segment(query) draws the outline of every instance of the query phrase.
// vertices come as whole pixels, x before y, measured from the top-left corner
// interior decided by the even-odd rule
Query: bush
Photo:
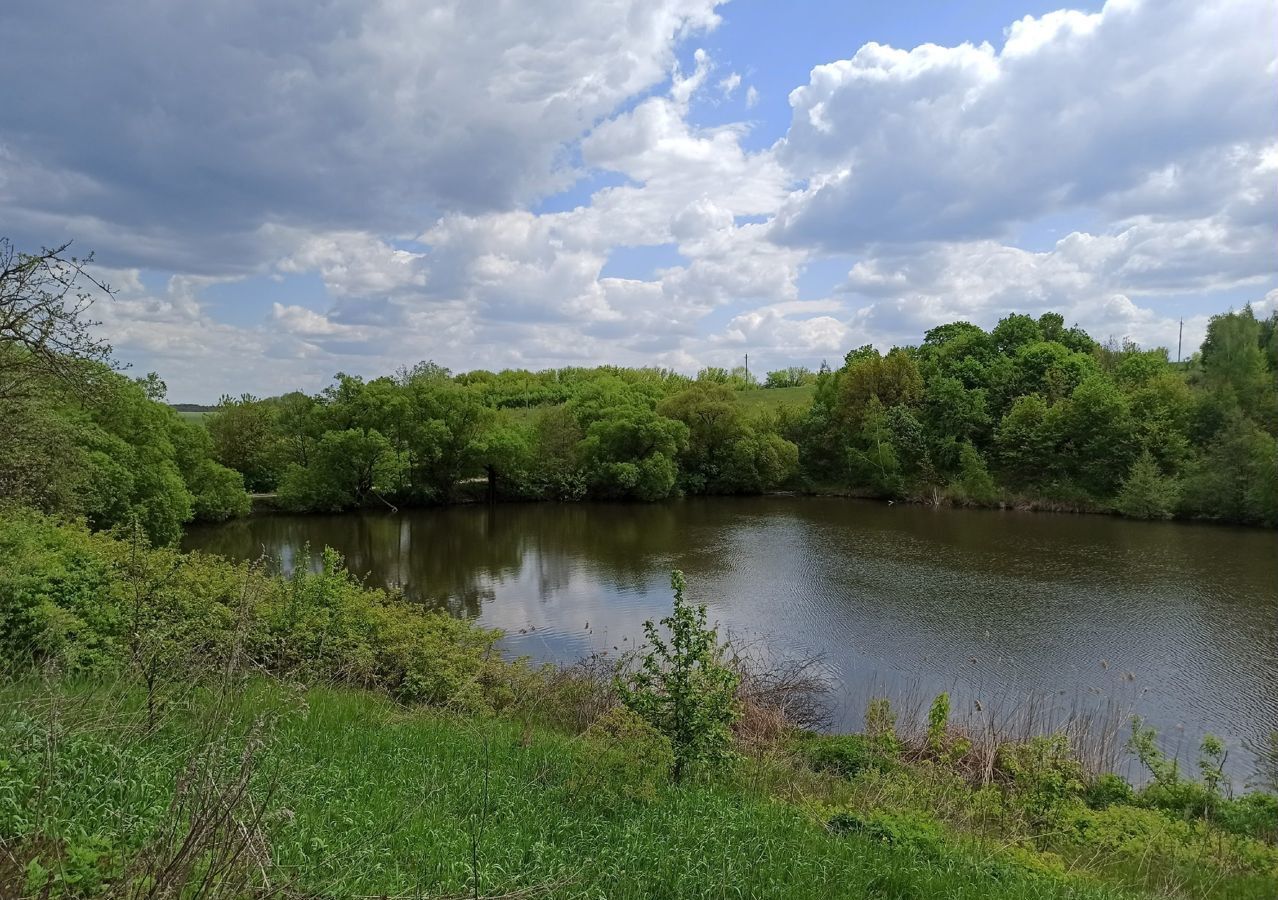
[[[671,740],[674,754],[672,776],[677,780],[695,763],[719,763],[730,756],[731,724],[739,716],[734,696],[740,678],[722,663],[716,631],[706,625],[706,606],[692,606],[684,597],[686,582],[681,571],[675,570],[670,578],[675,601],[672,615],[661,620],[671,635],[666,641],[651,621],[643,623],[648,645],[644,653],[639,670],[617,683],[621,701]]]
[[[1114,773],[1104,773],[1099,776],[1088,785],[1085,794],[1085,802],[1094,809],[1103,809],[1116,804],[1130,804],[1134,798],[1134,793],[1130,784],[1124,779]]]
[[[1152,455],[1146,450],[1133,465],[1116,500],[1116,509],[1125,516],[1148,519],[1166,519],[1172,517],[1179,499],[1179,489],[1172,479],[1164,477]]]
[[[996,765],[999,772],[1010,779],[1011,793],[1016,803],[1029,814],[1031,820],[1042,822],[1048,820],[1060,806],[1081,796],[1084,791],[1084,770],[1071,749],[1065,736],[1060,734],[1035,738],[1025,743],[1003,745],[997,750]]]
[[[336,681],[383,691],[402,701],[475,708],[506,705],[516,667],[503,662],[494,649],[501,632],[481,629],[441,612],[428,612],[384,591],[366,588],[344,570],[338,553],[325,550],[320,571],[311,572],[305,557],[288,577],[272,576],[257,568],[209,556],[147,546],[140,532],[124,537],[89,532],[83,525],[63,524],[35,513],[15,512],[0,520],[0,555],[8,562],[0,572],[0,657],[24,669],[51,662],[70,672],[90,674],[130,670],[152,681],[189,671],[222,666],[236,654],[269,671],[309,681]]]
[[[1256,792],[1222,802],[1217,810],[1217,821],[1225,829],[1236,834],[1248,836],[1274,844],[1278,842],[1278,796]]]
[[[832,773],[849,779],[868,769],[886,771],[894,767],[895,762],[891,755],[885,753],[880,743],[871,737],[863,735],[828,735],[806,734],[799,740],[797,748],[810,767],[816,771]]]
[[[593,723],[581,737],[588,747],[590,762],[586,786],[593,791],[617,792],[630,800],[649,801],[654,799],[661,784],[665,783],[675,764],[674,751],[668,738],[631,709],[620,705],[606,713]]]

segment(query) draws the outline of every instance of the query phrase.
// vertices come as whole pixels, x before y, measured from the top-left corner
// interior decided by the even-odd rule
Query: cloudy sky
[[[337,370],[373,376],[428,357],[456,369],[594,364],[733,365],[749,352],[753,370],[839,359],[850,346],[917,342],[927,327],[961,317],[988,326],[1007,312],[1057,310],[1095,334],[1173,347],[1183,316],[1187,348],[1199,341],[1208,315],[1252,301],[1270,310],[1278,299],[1278,12],[1274,0],[1118,0],[1063,10],[1037,0],[777,3],[764,0],[296,0],[183,3],[8,0],[0,68],[0,231],[27,248],[74,239],[77,251],[93,250],[119,294],[95,309],[122,362],[165,377],[173,401],[212,401],[223,393],[319,390]]]

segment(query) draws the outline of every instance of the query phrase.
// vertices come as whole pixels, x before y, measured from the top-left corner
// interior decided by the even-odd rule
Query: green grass
[[[788,409],[805,410],[811,403],[816,389],[812,384],[798,387],[766,389],[761,388],[739,391],[735,393],[744,411],[751,415],[763,411],[771,412],[781,406]],[[524,423],[532,422],[541,410],[551,407],[543,406],[531,407],[507,407],[500,410],[501,415],[513,422]]]
[[[185,420],[198,422],[203,420],[207,415],[208,417],[212,413],[205,411],[178,410],[177,415]]]
[[[740,402],[748,412],[771,411],[779,407],[803,410],[811,405],[815,392],[814,384],[795,387],[766,389],[762,388],[737,392]]]
[[[1037,872],[997,849],[827,830],[823,813],[776,801],[748,777],[680,785],[661,783],[650,797],[635,800],[599,777],[598,759],[580,739],[499,719],[462,719],[438,712],[410,711],[367,693],[315,688],[293,699],[277,682],[255,685],[229,719],[242,724],[273,712],[280,715],[262,753],[257,785],[275,782],[265,820],[272,853],[272,880],[309,896],[442,895],[468,892],[478,871],[481,896],[543,885],[546,896],[582,898],[695,897],[858,898],[1072,898],[1098,900],[1140,896],[1071,875]],[[57,874],[73,860],[102,854],[93,871],[119,870],[111,854],[136,844],[163,817],[181,761],[190,753],[198,712],[178,711],[151,735],[116,725],[123,714],[91,693],[78,707],[87,727],[71,727],[60,737],[57,776],[43,790],[41,868]],[[23,808],[22,750],[0,751],[0,840],[13,847]],[[1,692],[0,745],[19,749],[17,711],[35,697],[29,686]],[[45,771],[47,738],[28,734],[37,771]],[[69,849],[62,859],[48,850],[52,836]],[[139,700],[133,694],[124,704],[136,712]]]

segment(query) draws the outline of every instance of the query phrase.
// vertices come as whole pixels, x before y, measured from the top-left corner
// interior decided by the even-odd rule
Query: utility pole
[[[748,352],[745,355],[745,375],[747,382],[749,379],[749,369]]]
[[[1183,341],[1183,318],[1181,318],[1179,324],[1178,347],[1177,363],[1181,363],[1181,356]]]

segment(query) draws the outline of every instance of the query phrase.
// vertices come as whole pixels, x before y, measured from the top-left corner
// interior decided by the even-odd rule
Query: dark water
[[[345,554],[349,568],[421,602],[506,631],[509,651],[550,660],[574,660],[592,651],[631,647],[644,621],[669,611],[669,569],[685,570],[693,598],[706,604],[721,627],[765,653],[821,656],[834,688],[835,724],[855,728],[872,693],[916,697],[950,689],[963,705],[992,707],[1033,696],[1059,710],[1129,707],[1158,726],[1169,746],[1191,752],[1205,730],[1228,737],[1234,774],[1245,775],[1243,744],[1278,728],[1278,534],[1268,531],[1179,523],[1145,523],[1093,516],[932,509],[839,499],[766,497],[687,500],[657,505],[535,504],[309,517],[272,515],[191,531],[185,546],[242,558],[271,554],[289,567],[301,548],[331,546]]]

